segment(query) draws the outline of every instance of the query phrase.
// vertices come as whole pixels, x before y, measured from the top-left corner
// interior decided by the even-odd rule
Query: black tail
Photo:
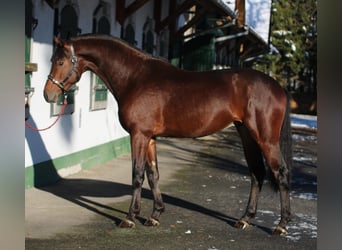
[[[291,94],[286,91],[287,95],[287,104],[286,111],[281,132],[281,143],[280,147],[281,147],[282,154],[287,165],[289,171],[291,172],[292,166],[292,133],[291,128],[290,109],[290,95]]]
[[[284,160],[286,163],[287,170],[290,172],[288,183],[290,184],[291,175],[292,163],[292,133],[291,129],[290,108],[290,94],[287,90],[286,92],[287,98],[287,105],[285,115],[283,122],[282,129],[281,127],[280,144],[281,152]],[[270,175],[271,186],[276,190],[278,190],[278,185],[275,179],[273,174]]]

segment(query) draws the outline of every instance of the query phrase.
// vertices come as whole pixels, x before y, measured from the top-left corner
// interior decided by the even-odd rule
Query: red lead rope
[[[25,126],[29,128],[34,131],[44,131],[49,129],[55,125],[61,117],[64,112],[65,109],[67,104],[67,99],[65,96],[63,103],[63,105],[59,114],[58,115],[58,116],[54,122],[49,126],[45,128],[41,129],[36,128],[32,127],[33,126],[26,121],[25,122]]]

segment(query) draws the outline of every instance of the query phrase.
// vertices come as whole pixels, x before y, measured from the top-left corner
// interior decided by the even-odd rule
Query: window
[[[136,46],[135,36],[134,23],[132,19],[132,16],[130,16],[128,20],[127,24],[123,30],[123,33],[122,38],[130,44],[130,45],[135,46]]]
[[[151,54],[153,54],[155,46],[154,45],[154,38],[153,27],[152,29],[153,24],[152,20],[149,18],[147,18],[147,20],[144,25],[143,30],[142,49],[148,53]]]
[[[78,17],[76,12],[74,8],[70,5],[66,5],[62,10],[61,13],[60,32],[60,37],[64,39],[68,39],[71,37],[77,36],[79,30],[78,27]]]
[[[68,4],[61,9],[60,16],[60,21],[58,21],[58,15],[55,21],[60,24],[56,26],[57,30],[55,30],[55,34],[60,36],[60,38],[68,40],[72,37],[76,36],[80,33],[80,29],[78,27],[78,16],[75,9],[73,5]],[[64,114],[71,114],[74,112],[75,104],[74,106],[75,100],[75,92],[77,88],[72,89],[67,92],[67,105],[65,109]],[[55,104],[51,104],[51,112],[54,117],[59,114],[61,110],[64,98],[63,94]],[[56,13],[58,14],[58,10],[59,9],[55,9]]]
[[[90,110],[99,110],[107,108],[107,100],[108,90],[104,82],[96,75],[93,72],[91,75],[91,95]],[[110,35],[110,23],[109,19],[106,14],[109,8],[109,4],[105,4],[104,2],[100,2],[99,6],[95,10],[93,14],[93,33],[104,34]]]
[[[158,45],[157,47],[158,55],[161,57],[168,59],[168,30],[165,29],[161,31],[158,40]]]
[[[102,16],[99,21],[98,24],[98,32],[96,33],[103,34],[108,34],[109,36],[110,32],[110,24],[107,18],[103,16]]]

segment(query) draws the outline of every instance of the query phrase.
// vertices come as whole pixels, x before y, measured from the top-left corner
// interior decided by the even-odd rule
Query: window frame
[[[94,73],[91,73],[90,80],[90,111],[94,111],[106,109],[108,104],[108,90],[103,80],[98,76]],[[93,14],[93,33],[110,35],[111,31],[111,20],[108,14],[110,9],[110,5],[104,2],[100,2],[99,6],[95,10]]]

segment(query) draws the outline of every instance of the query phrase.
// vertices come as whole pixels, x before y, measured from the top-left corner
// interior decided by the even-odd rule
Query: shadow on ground
[[[111,220],[118,226],[123,218],[127,215],[127,212],[104,204],[85,197],[117,198],[132,194],[132,186],[125,184],[99,180],[79,179],[63,179],[57,184],[53,186],[41,188],[40,189],[78,205],[79,206]],[[165,204],[185,209],[205,215],[222,221],[233,227],[238,219],[195,203],[167,194],[163,194],[163,199]],[[142,198],[152,201],[153,199],[150,190],[143,188],[142,193]],[[253,224],[252,225],[257,227],[269,234],[273,231],[269,228]],[[144,224],[146,219],[142,217],[138,216],[137,219],[141,224]],[[112,215],[112,211],[123,215],[121,218]]]

